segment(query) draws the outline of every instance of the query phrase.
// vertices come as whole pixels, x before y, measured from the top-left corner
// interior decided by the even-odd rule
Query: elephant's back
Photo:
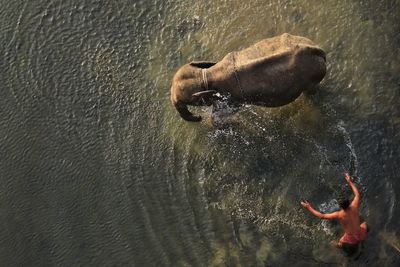
[[[320,49],[319,47],[315,45],[312,41],[307,38],[299,36],[291,35],[286,33],[279,36],[270,38],[264,39],[249,47],[235,53],[235,60],[236,66],[239,67],[243,65],[247,65],[251,62],[255,60],[257,61],[264,58],[275,58],[280,56],[284,56],[293,55],[300,49],[306,47]]]
[[[263,40],[246,49],[236,52],[229,53],[224,60],[229,62],[235,74],[234,77],[239,84],[239,90],[235,90],[238,95],[243,97],[250,102],[262,102],[269,106],[279,105],[288,103],[297,97],[306,86],[317,83],[322,79],[326,72],[324,51],[307,38],[285,34],[280,36]]]
[[[240,78],[249,80],[245,83],[256,83],[262,85],[268,84],[276,88],[276,84],[281,84],[283,79],[290,77],[296,83],[302,82],[307,83],[309,79],[315,80],[314,76],[323,76],[326,70],[325,61],[325,53],[321,48],[317,46],[310,40],[304,37],[287,34],[263,40],[244,50],[228,54],[227,58],[230,59],[230,63],[235,71],[239,74]]]

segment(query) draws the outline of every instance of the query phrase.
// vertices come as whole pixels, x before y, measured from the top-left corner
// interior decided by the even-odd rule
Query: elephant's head
[[[192,63],[186,64],[179,69],[174,76],[171,89],[171,101],[183,119],[190,121],[197,122],[201,120],[201,116],[192,114],[188,109],[188,105],[199,106],[212,105],[213,95],[217,92],[214,90],[209,90],[207,82],[207,77],[205,77],[202,69],[206,69],[216,64],[212,62],[190,62]]]

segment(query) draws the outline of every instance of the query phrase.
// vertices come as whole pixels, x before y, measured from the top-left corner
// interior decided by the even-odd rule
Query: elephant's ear
[[[216,62],[200,61],[193,61],[189,63],[190,65],[195,67],[204,69],[205,68],[209,68],[216,64]]]

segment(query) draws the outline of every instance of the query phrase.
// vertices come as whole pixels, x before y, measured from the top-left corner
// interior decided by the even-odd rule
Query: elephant
[[[231,103],[248,104],[269,107],[279,107],[292,102],[304,91],[320,83],[326,74],[326,53],[308,38],[285,33],[279,36],[264,39],[245,49],[228,53],[220,62],[194,61],[180,67],[173,77],[171,89],[171,101],[182,118],[187,121],[197,122],[201,120],[201,116],[192,114],[188,109],[188,105],[197,106],[211,106],[220,96],[229,96]]]

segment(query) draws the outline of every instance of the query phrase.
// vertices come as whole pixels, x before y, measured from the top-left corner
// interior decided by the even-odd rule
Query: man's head
[[[345,210],[346,209],[349,207],[350,203],[349,199],[346,197],[341,196],[337,198],[337,202],[340,208]]]

